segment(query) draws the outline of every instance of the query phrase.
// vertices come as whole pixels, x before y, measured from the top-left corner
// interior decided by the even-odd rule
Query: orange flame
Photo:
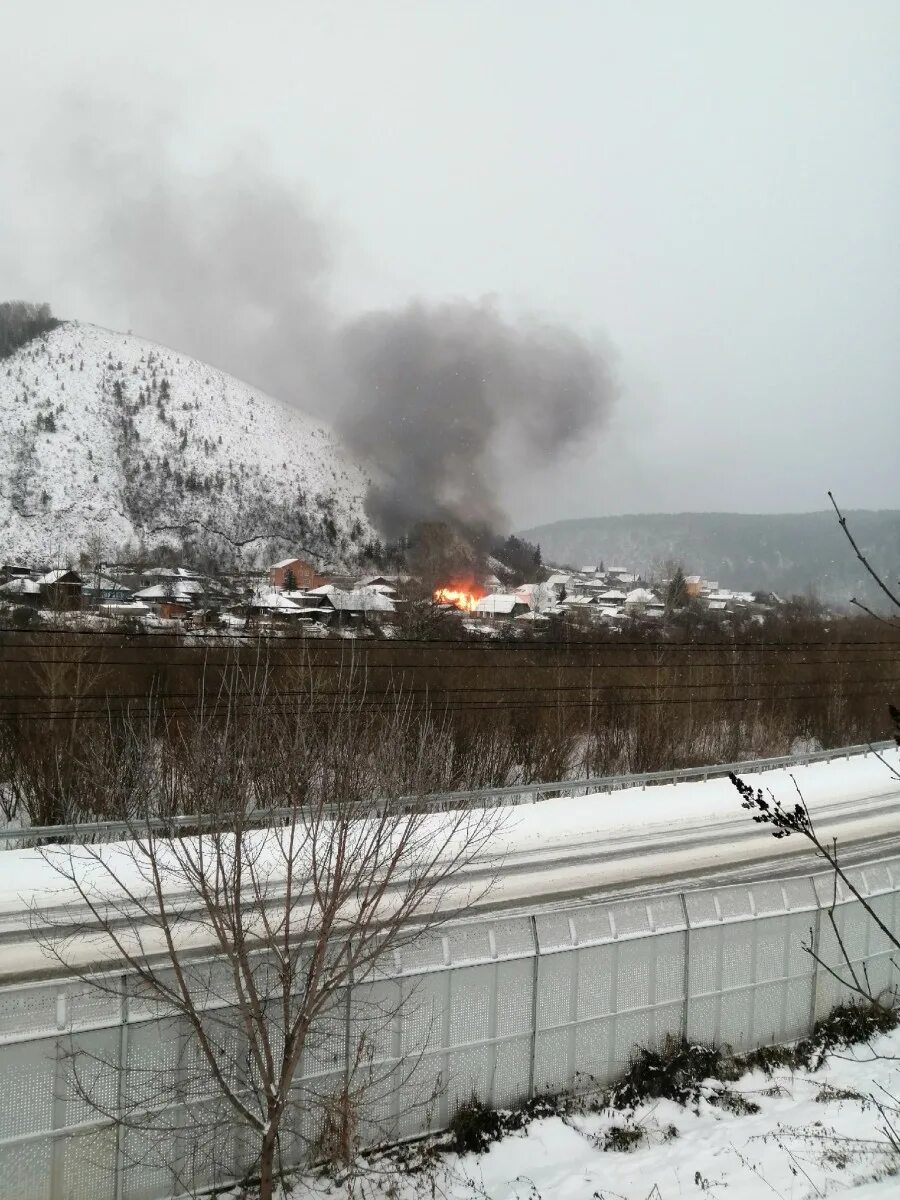
[[[434,597],[436,603],[451,604],[463,611],[472,612],[475,608],[480,596],[469,590],[443,587],[435,590]]]

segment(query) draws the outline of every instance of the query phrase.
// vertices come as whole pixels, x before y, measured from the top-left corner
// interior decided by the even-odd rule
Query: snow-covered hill
[[[351,561],[373,534],[362,506],[367,482],[362,469],[344,454],[329,429],[260,391],[186,355],[136,337],[68,321],[0,362],[0,560],[77,561],[80,551],[109,560],[122,553],[187,543],[251,564],[281,553],[304,551],[330,560]]]

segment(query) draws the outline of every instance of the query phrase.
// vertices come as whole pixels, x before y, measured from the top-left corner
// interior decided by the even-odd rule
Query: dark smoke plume
[[[339,421],[346,440],[376,471],[369,502],[373,521],[391,537],[407,532],[418,521],[447,520],[473,531],[502,529],[506,520],[498,499],[498,449],[514,447],[520,468],[552,464],[604,418],[614,393],[611,378],[600,354],[568,329],[535,321],[507,322],[489,305],[457,302],[431,306],[416,302],[399,311],[370,313],[348,324],[340,334],[341,358],[348,373],[351,391]]]
[[[175,158],[177,127],[161,115],[143,117],[130,110],[116,116],[92,97],[78,96],[59,114],[41,144],[43,157],[30,165],[54,204],[36,241],[51,246],[56,276],[77,305],[80,291],[94,311],[109,313],[108,324],[176,348],[225,370],[318,416],[333,416],[335,388],[330,361],[334,327],[329,298],[335,236],[297,189],[276,178],[258,148],[244,148],[213,172],[194,174],[180,167]],[[66,315],[65,306],[54,297],[54,309]],[[102,142],[92,131],[104,129]],[[77,307],[68,314],[83,316]]]
[[[103,145],[88,135],[97,122],[96,103],[70,104],[46,140],[45,191],[55,205],[36,234],[53,255],[57,278],[76,280],[93,310],[109,313],[109,323],[188,352],[338,425],[349,444],[371,467],[374,480],[369,503],[374,522],[388,537],[403,533],[421,521],[444,520],[471,532],[500,530],[507,522],[499,499],[501,474],[554,464],[603,421],[615,390],[601,351],[565,328],[532,320],[511,322],[486,303],[411,304],[399,310],[373,312],[345,322],[335,317],[329,295],[335,238],[294,189],[274,179],[257,155],[245,155],[212,175],[193,176],[175,165],[175,132],[163,120],[142,121],[127,113],[116,136],[107,110],[102,113]],[[51,287],[34,277],[34,293],[49,294],[58,313],[67,314]],[[19,268],[18,291],[28,288],[29,268]]]

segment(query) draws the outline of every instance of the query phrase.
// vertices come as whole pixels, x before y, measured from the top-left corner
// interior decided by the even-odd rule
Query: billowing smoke
[[[554,464],[602,422],[615,391],[603,353],[568,329],[532,319],[512,321],[488,303],[411,303],[400,309],[338,319],[330,295],[336,238],[296,189],[275,178],[257,154],[244,154],[210,175],[197,176],[177,167],[174,152],[177,131],[161,120],[136,121],[134,112],[125,114],[118,137],[103,112],[104,144],[90,137],[98,107],[91,101],[70,105],[45,141],[44,192],[52,201],[23,244],[44,246],[54,265],[49,282],[22,256],[15,292],[51,298],[58,315],[104,314],[105,322],[188,352],[337,424],[350,446],[369,464],[374,481],[369,502],[374,523],[389,537],[406,532],[420,521],[444,520],[471,533],[500,530],[507,522],[500,499],[502,472],[518,472],[525,488],[529,470]]]
[[[418,521],[449,521],[473,532],[502,529],[506,519],[500,507],[498,450],[503,446],[505,459],[517,462],[525,487],[527,469],[552,464],[604,419],[615,389],[601,353],[566,328],[531,320],[509,323],[490,304],[448,303],[429,306],[418,301],[399,311],[369,313],[348,324],[340,333],[341,358],[349,377],[350,395],[342,410],[341,427],[350,444],[376,472],[369,500],[373,521],[391,537],[406,532]]]
[[[192,173],[177,162],[178,125],[158,114],[143,116],[130,108],[116,114],[93,97],[76,96],[58,114],[28,164],[17,173],[34,177],[48,204],[31,223],[18,266],[15,294],[49,296],[58,315],[96,320],[166,344],[219,367],[318,416],[333,415],[335,386],[330,375],[334,322],[329,296],[336,236],[298,188],[277,177],[257,147],[243,147],[220,166],[205,173]],[[36,261],[43,247],[50,261],[42,279]]]

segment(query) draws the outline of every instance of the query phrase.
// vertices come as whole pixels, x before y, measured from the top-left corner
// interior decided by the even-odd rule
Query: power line
[[[876,654],[861,654],[858,647],[850,654],[834,658],[791,658],[786,661],[775,658],[755,660],[756,647],[744,647],[735,655],[711,659],[703,656],[715,654],[716,650],[703,647],[691,648],[694,656],[684,663],[654,660],[635,663],[584,659],[573,662],[558,661],[538,662],[523,660],[515,662],[461,662],[450,660],[427,662],[373,662],[361,654],[352,660],[323,661],[313,655],[299,659],[266,659],[266,665],[276,669],[298,666],[323,669],[424,670],[584,670],[593,668],[626,669],[668,669],[695,666],[703,667],[718,666],[731,668],[736,665],[757,667],[847,665],[891,660],[900,655],[900,641],[895,646],[897,655],[879,649]],[[63,665],[112,668],[123,666],[183,669],[200,668],[246,670],[255,666],[254,662],[237,660],[211,661],[206,656],[193,656],[189,659],[173,661],[170,651],[186,652],[184,647],[157,647],[160,654],[168,652],[165,658],[91,658],[78,655],[71,657],[56,655],[52,657],[12,656],[5,653],[6,648],[0,645],[0,666],[7,664],[28,665],[36,668],[46,665]],[[74,647],[37,646],[28,648],[92,652],[96,647]],[[685,653],[674,657],[689,658]]]
[[[604,707],[611,708],[666,707],[678,705],[740,704],[763,704],[777,706],[787,704],[834,699],[834,690],[796,695],[746,695],[667,697],[640,700],[619,698],[607,699],[593,697],[585,700],[498,700],[492,703],[459,699],[443,703],[438,700],[416,706],[419,711],[452,712],[492,712]],[[213,714],[221,708],[243,710],[261,707],[254,702],[240,701],[236,703],[227,696],[219,702],[188,704],[181,700],[178,712],[166,713],[147,704],[131,707],[39,711],[0,714],[0,721],[69,721],[86,719],[106,719],[117,716],[140,717],[175,716],[207,709]],[[341,712],[370,711],[403,698],[384,695],[380,697],[351,699],[340,704],[306,709],[304,715],[327,717]],[[840,699],[890,698],[886,691],[841,691]],[[263,706],[275,715],[296,710],[270,701]]]
[[[606,641],[594,638],[573,639],[520,637],[514,640],[459,638],[390,638],[321,637],[302,634],[281,634],[266,636],[250,634],[203,634],[196,630],[181,634],[166,630],[156,633],[145,631],[140,634],[130,634],[115,630],[75,629],[45,630],[38,631],[13,627],[0,627],[0,634],[24,638],[38,636],[95,638],[113,637],[130,643],[170,638],[174,648],[198,648],[211,641],[216,648],[227,649],[233,642],[248,642],[254,645],[276,646],[286,642],[303,642],[310,646],[329,644],[354,648],[387,648],[403,645],[425,648],[436,646],[448,646],[484,651],[518,648],[539,649],[547,647],[599,646],[606,648],[651,647],[658,649],[692,649],[707,647],[734,649],[744,647],[781,649],[787,647],[812,647],[900,645],[900,635],[891,639],[822,639],[739,641],[728,639],[716,641],[685,641],[616,638]],[[198,641],[186,645],[184,639],[193,637]]]
[[[263,704],[299,697],[326,698],[346,696],[349,700],[369,694],[365,691],[357,693],[346,689],[331,691],[308,688],[280,688],[267,693],[255,692],[251,689],[217,688],[182,692],[112,692],[99,696],[86,695],[82,692],[58,692],[0,693],[0,701],[69,701],[83,703],[107,700],[155,699],[159,701],[189,699],[201,702],[203,698],[230,697],[247,697],[256,699]],[[690,691],[731,687],[731,681],[692,681],[675,680],[641,683],[618,682],[612,683],[598,683],[590,682],[541,685],[541,694],[575,691],[606,692],[661,689]],[[397,695],[472,693],[504,694],[535,691],[533,685],[499,684],[485,686],[468,684],[450,685],[437,683],[431,685],[407,686],[401,685],[395,690],[380,693],[387,698]],[[855,676],[843,682],[850,683],[900,684],[900,676]],[[779,679],[771,682],[770,686],[818,686],[820,679]]]

